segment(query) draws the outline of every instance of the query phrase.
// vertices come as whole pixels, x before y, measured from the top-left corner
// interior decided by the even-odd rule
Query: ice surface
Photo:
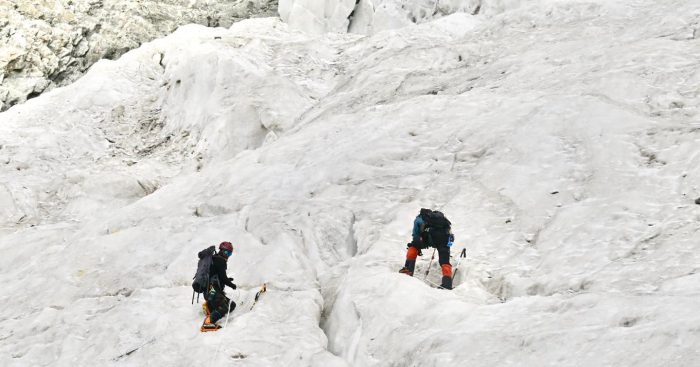
[[[694,1],[634,1],[610,2],[556,1],[535,3],[486,16],[462,14],[369,36],[303,33],[274,18],[243,21],[226,30],[190,25],[112,61],[100,61],[83,79],[0,113],[0,303],[0,366],[154,365],[337,366],[632,366],[696,366],[700,361],[700,297],[698,285],[700,214],[700,163],[698,6]],[[457,240],[453,253],[466,246],[468,255],[450,293],[399,273],[414,217],[420,207],[441,208],[452,221]],[[197,251],[225,239],[235,244],[229,268],[240,290],[229,292],[239,305],[225,328],[215,333],[200,334],[201,309],[189,303]],[[248,312],[255,292],[263,281],[270,287],[253,311]],[[426,272],[430,250],[418,261],[417,274]],[[434,261],[428,280],[439,281],[439,269]]]
[[[307,32],[321,34],[327,32],[354,33],[370,35],[378,32],[423,24],[453,14],[480,15],[484,17],[490,17],[514,10],[520,10],[520,13],[541,12],[543,7],[557,7],[558,0],[415,0],[409,1],[399,0],[280,0],[278,9],[281,19],[293,27]],[[584,4],[595,4],[595,2],[584,2]]]

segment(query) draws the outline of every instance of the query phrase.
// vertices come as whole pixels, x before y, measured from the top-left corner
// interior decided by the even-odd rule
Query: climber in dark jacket
[[[405,265],[399,272],[413,277],[417,257],[424,248],[433,247],[437,250],[439,257],[439,262],[442,272],[442,279],[441,288],[446,289],[452,289],[452,266],[450,263],[450,249],[454,240],[454,236],[451,231],[451,223],[446,219],[442,213],[438,211],[434,212],[429,209],[421,208],[419,215],[414,220],[412,236],[412,242],[408,246]],[[439,226],[434,228],[432,223]]]
[[[202,331],[216,330],[221,327],[215,323],[228,313],[233,311],[237,305],[232,301],[225,295],[224,287],[227,286],[236,290],[236,286],[233,282],[233,278],[227,277],[227,262],[232,253],[233,248],[231,242],[222,242],[219,246],[219,252],[213,256],[210,271],[211,284],[206,295],[206,303],[209,313],[202,326]]]

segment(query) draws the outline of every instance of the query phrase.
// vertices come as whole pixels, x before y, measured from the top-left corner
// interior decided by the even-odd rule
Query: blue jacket
[[[412,235],[413,241],[414,243],[422,241],[420,236],[422,227],[425,222],[424,221],[419,214],[414,220],[413,230]],[[453,244],[454,240],[454,236],[450,230],[447,247],[451,247]]]
[[[424,223],[424,221],[421,217],[420,215],[419,215],[415,218],[413,227],[412,236],[414,242],[419,241],[420,241],[420,238],[421,228]]]

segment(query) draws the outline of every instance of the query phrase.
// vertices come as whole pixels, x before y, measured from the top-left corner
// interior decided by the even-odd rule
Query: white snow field
[[[115,61],[100,61],[77,83],[50,92],[0,114],[0,366],[700,366],[700,206],[693,203],[700,195],[700,1],[601,1],[496,1],[505,11],[492,15],[460,13],[425,23],[365,36],[349,34],[307,35],[274,18],[242,21],[229,29],[188,26],[130,52]],[[437,289],[422,281],[432,250],[423,251],[414,278],[396,273],[403,263],[414,216],[422,206],[441,209],[452,222],[456,238],[453,254],[468,249],[452,291]],[[235,244],[228,271],[240,288],[229,293],[239,305],[224,328],[214,333],[201,333],[202,311],[190,298],[197,251],[225,240]],[[251,312],[252,296],[264,281],[270,287]],[[427,281],[438,282],[441,273],[435,260]]]

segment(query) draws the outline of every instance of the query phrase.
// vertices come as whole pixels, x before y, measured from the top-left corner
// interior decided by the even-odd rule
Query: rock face
[[[195,23],[214,27],[218,26],[227,27],[239,20],[252,17],[276,15],[277,0],[73,0],[61,1],[39,0],[32,1],[19,0],[0,3],[0,112],[56,86],[66,85],[79,77],[95,62],[103,58],[114,59],[144,43],[172,32],[181,24]]]

